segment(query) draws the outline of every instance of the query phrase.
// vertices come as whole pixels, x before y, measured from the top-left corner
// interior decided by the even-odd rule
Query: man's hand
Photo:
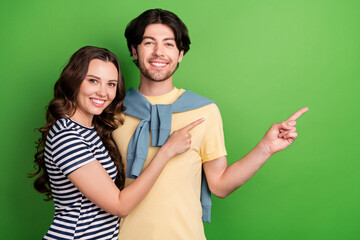
[[[285,121],[280,123],[273,124],[261,140],[260,144],[264,146],[268,149],[270,155],[271,155],[284,149],[294,142],[298,135],[296,131],[296,120],[303,114],[309,110],[307,107],[301,109],[295,113],[289,118]]]

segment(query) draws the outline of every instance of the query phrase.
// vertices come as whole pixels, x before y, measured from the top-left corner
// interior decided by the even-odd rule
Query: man
[[[208,205],[203,204],[206,193],[206,186],[202,185],[202,168],[205,173],[208,185],[212,193],[220,198],[224,198],[243,184],[261,167],[272,154],[289,146],[296,138],[295,120],[308,109],[301,109],[286,121],[272,126],[255,148],[240,160],[229,166],[227,164],[221,117],[216,104],[195,96],[189,98],[195,107],[185,110],[173,111],[173,107],[186,98],[194,95],[182,89],[175,88],[173,84],[173,75],[184,56],[189,49],[190,41],[186,27],[176,15],[168,11],[157,9],[152,9],[145,12],[130,22],[125,31],[128,47],[133,58],[140,71],[140,83],[138,90],[132,89],[128,92],[124,124],[114,131],[113,135],[122,156],[127,173],[126,185],[130,184],[138,174],[133,175],[133,168],[144,169],[156,153],[160,144],[154,142],[163,135],[167,124],[171,127],[171,132],[179,129],[200,118],[205,118],[205,122],[190,131],[192,137],[190,150],[171,159],[146,197],[128,216],[121,221],[119,238],[123,240],[134,239],[205,239],[202,219],[209,220],[210,209]],[[174,112],[168,120],[165,112],[170,110]],[[204,101],[203,105],[195,106],[200,101]],[[140,165],[135,167],[136,161],[140,161]],[[144,148],[146,144],[145,151],[136,148]]]

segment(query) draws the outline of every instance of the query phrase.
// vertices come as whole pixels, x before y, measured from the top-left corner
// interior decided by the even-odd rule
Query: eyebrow
[[[146,39],[150,39],[155,41],[155,38],[153,37],[148,36],[144,36],[142,39],[142,40]],[[174,38],[168,37],[170,38],[164,38],[163,41],[167,41],[170,40],[175,41],[175,38]]]
[[[88,75],[85,77],[92,77],[100,80],[100,78],[94,75]]]
[[[85,77],[91,77],[95,78],[99,80],[100,80],[102,79],[94,75],[88,75]],[[118,82],[118,80],[109,80],[109,82]]]

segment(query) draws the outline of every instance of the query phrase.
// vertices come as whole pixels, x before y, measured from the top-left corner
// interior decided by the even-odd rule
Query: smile
[[[157,67],[164,67],[168,64],[166,63],[152,62],[150,62],[150,65]]]
[[[103,104],[105,103],[105,100],[98,99],[92,98],[90,98],[91,102],[96,106],[100,107],[104,105]]]

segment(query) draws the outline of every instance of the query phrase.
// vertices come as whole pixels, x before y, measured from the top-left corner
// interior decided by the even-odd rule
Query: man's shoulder
[[[206,97],[196,93],[190,90],[186,90],[188,91],[184,91],[174,104],[174,109],[180,108],[181,109],[189,110],[199,108],[216,102]]]
[[[220,111],[217,104],[214,102],[211,103],[200,108],[198,109],[201,111],[207,112],[206,113],[207,116],[220,115]]]
[[[213,100],[204,95],[200,94],[196,91],[190,90],[186,90],[181,88],[179,89],[181,92],[181,94],[187,93],[186,94],[197,96],[200,97],[213,101]]]

